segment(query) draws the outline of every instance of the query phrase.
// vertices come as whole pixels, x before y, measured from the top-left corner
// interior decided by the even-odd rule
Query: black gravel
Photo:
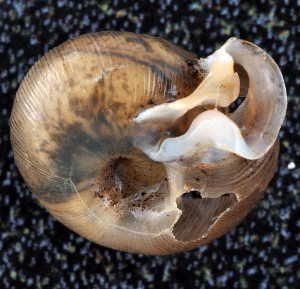
[[[169,0],[131,1],[99,1],[29,0],[25,1],[11,0],[0,0],[0,212],[0,288],[193,288],[299,288],[300,269],[300,179],[299,121],[300,101],[300,0],[277,1],[273,0],[248,1],[244,0],[212,1],[173,1]],[[276,174],[262,198],[251,213],[235,228],[226,235],[211,243],[186,253],[164,256],[152,256],[137,255],[110,250],[92,243],[63,226],[46,211],[29,191],[15,165],[9,138],[9,118],[16,91],[26,72],[45,52],[68,39],[84,33],[103,30],[123,30],[160,36],[192,52],[198,57],[205,57],[219,47],[230,37],[238,37],[255,43],[268,52],[280,66],[285,80],[289,97],[288,113],[281,131],[281,153]]]

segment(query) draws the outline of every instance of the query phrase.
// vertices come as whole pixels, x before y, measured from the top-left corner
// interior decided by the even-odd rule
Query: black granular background
[[[214,1],[179,1],[163,0],[141,1],[81,1],[47,0],[36,1],[0,0],[0,234],[0,288],[155,288],[299,288],[300,269],[300,204],[299,200],[300,182],[299,178],[300,156],[299,146],[300,124],[299,112],[300,108],[300,0],[277,1],[273,0],[249,1],[242,0]],[[279,65],[286,83],[289,102],[287,115],[280,133],[281,141],[281,153],[276,174],[262,198],[252,211],[238,226],[216,241],[189,252],[164,256],[153,256],[137,255],[110,250],[88,241],[60,224],[41,206],[26,186],[15,164],[9,138],[9,118],[17,88],[28,70],[45,52],[69,39],[84,33],[104,30],[125,31],[149,34],[162,37],[193,53],[197,57],[205,57],[217,49],[230,37],[237,37],[253,42],[269,53]]]

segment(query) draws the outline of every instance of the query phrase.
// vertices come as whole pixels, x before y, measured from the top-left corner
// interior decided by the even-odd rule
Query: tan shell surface
[[[151,160],[146,154],[133,144],[137,131],[131,120],[141,111],[165,103],[169,103],[190,95],[198,86],[208,73],[207,66],[199,67],[197,60],[189,53],[162,39],[129,33],[106,32],[85,35],[69,41],[50,51],[32,67],[20,86],[15,101],[11,118],[11,138],[14,154],[19,170],[31,190],[50,213],[66,226],[85,237],[101,245],[125,251],[149,254],[165,254],[189,250],[221,236],[243,219],[260,197],[274,173],[278,156],[279,140],[275,141],[282,118],[283,110],[279,113],[280,118],[272,132],[272,140],[262,139],[271,144],[271,148],[258,160],[247,160],[231,153],[229,158],[217,164],[194,163],[190,166],[174,165],[171,170],[167,164]],[[244,107],[236,111],[244,120],[239,125],[247,124],[247,130],[256,125],[259,134],[264,129],[257,119],[268,109],[266,105],[260,106],[261,110],[256,116],[251,94],[243,103]],[[165,138],[183,133],[197,114],[205,108],[195,108],[174,125],[162,128]],[[189,189],[179,188],[179,192],[175,194],[178,172],[183,178],[187,188],[193,188],[196,182],[202,197],[194,199],[181,197]],[[141,134],[150,139],[154,131],[150,126]],[[271,106],[276,111],[285,105],[277,101],[277,105]],[[256,89],[255,82],[249,84],[249,94]],[[241,56],[233,49],[233,53],[238,62]],[[247,117],[249,106],[253,108]],[[240,119],[232,113],[232,118]]]

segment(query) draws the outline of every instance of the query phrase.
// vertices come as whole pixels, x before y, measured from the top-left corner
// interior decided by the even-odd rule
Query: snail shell
[[[14,154],[19,170],[31,190],[42,204],[61,222],[79,234],[101,245],[129,252],[152,254],[164,254],[190,250],[221,236],[238,223],[251,209],[258,200],[272,177],[276,166],[279,148],[278,133],[284,117],[286,108],[286,95],[284,83],[279,69],[270,56],[253,44],[233,38],[228,40],[220,49],[205,59],[198,60],[191,54],[160,38],[129,33],[106,32],[85,35],[66,42],[47,53],[30,70],[22,82],[16,96],[11,117],[11,138]],[[233,113],[229,114],[228,107],[239,98],[246,98]]]

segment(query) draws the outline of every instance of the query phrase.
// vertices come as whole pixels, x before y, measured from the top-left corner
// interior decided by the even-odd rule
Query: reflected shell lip
[[[104,32],[84,35],[64,43],[45,54],[30,70],[22,82],[16,96],[11,117],[11,140],[17,165],[29,188],[50,213],[69,228],[98,244],[123,251],[148,254],[166,254],[190,250],[217,238],[224,234],[244,218],[258,200],[274,174],[278,157],[279,145],[278,133],[285,115],[287,102],[284,82],[278,66],[268,54],[250,42],[233,38],[229,39],[223,46],[207,58],[198,60],[191,54],[165,40],[147,35],[122,32]],[[229,106],[240,98],[244,99],[235,111],[228,113]]]

